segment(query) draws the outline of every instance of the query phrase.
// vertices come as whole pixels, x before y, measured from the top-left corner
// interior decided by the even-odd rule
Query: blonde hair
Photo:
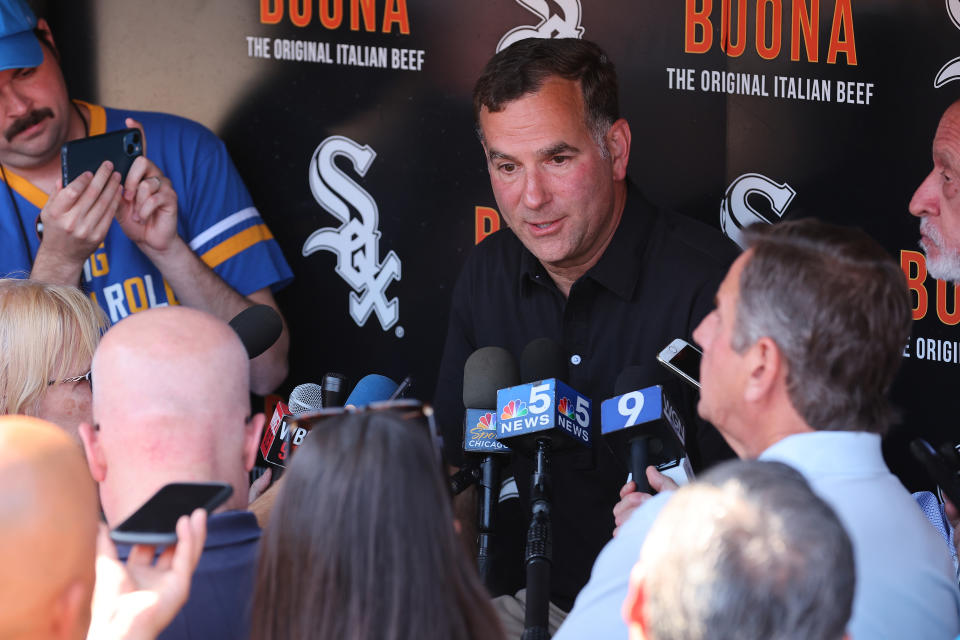
[[[35,415],[41,398],[51,380],[59,380],[77,373],[69,370],[79,362],[89,362],[102,335],[110,324],[100,307],[76,287],[50,284],[30,280],[5,278],[0,280],[0,414],[16,414]]]

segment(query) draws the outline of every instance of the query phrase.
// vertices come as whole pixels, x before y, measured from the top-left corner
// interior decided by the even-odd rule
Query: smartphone
[[[130,544],[168,545],[176,542],[176,523],[180,516],[189,515],[197,508],[204,508],[209,513],[226,501],[233,493],[232,487],[224,483],[172,483],[164,486],[142,506],[128,518],[110,532],[111,539],[117,543]]]
[[[657,361],[697,389],[700,390],[699,375],[702,352],[698,348],[682,339],[674,340],[657,354]]]
[[[946,459],[938,452],[925,439],[914,439],[910,445],[910,450],[916,460],[921,463],[930,478],[935,482],[950,501],[960,507],[960,479],[957,468],[949,464]]]
[[[115,171],[120,172],[122,181],[126,179],[127,174],[135,159],[143,154],[143,141],[141,131],[135,127],[116,131],[67,142],[61,148],[62,177],[64,186],[86,171],[95,173],[104,161],[109,160],[113,163]]]

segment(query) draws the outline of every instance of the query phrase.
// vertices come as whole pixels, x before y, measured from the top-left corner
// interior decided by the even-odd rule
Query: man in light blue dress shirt
[[[740,458],[781,461],[801,472],[816,493],[835,509],[853,542],[857,577],[853,616],[847,629],[854,639],[955,638],[960,632],[960,597],[947,547],[900,482],[889,472],[881,455],[881,435],[892,418],[886,396],[910,331],[910,301],[901,270],[885,251],[864,233],[807,219],[747,230],[750,246],[732,266],[719,289],[715,309],[693,333],[702,349],[700,415],[715,425]],[[617,508],[619,531],[596,560],[590,579],[555,638],[627,638],[627,628],[619,617],[631,570],[651,523],[672,494],[666,490],[651,498],[631,493]],[[649,469],[652,486],[667,488],[665,479]]]

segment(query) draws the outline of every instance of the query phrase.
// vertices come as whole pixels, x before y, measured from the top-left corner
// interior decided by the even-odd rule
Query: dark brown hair
[[[407,419],[394,410],[345,414],[317,423],[293,459],[261,543],[257,581],[254,596],[251,639],[256,640],[401,640],[498,639],[503,637],[490,600],[454,531],[451,501],[427,427],[417,419]]]
[[[485,107],[492,112],[501,111],[508,103],[538,91],[547,79],[554,76],[578,82],[582,92],[588,126],[598,141],[602,141],[604,134],[619,117],[618,83],[614,66],[604,51],[593,42],[572,38],[542,39],[531,38],[518,41],[495,55],[489,60],[475,86],[473,94],[474,119],[478,122],[481,109]]]
[[[900,363],[911,328],[911,305],[905,277],[897,263],[877,242],[861,230],[829,224],[810,218],[771,225],[753,225],[746,230],[746,239],[753,252],[742,272],[732,347],[740,352],[765,335],[774,340],[787,361],[787,390],[793,406],[809,426],[815,429],[860,430],[883,433],[896,416],[886,397]]]

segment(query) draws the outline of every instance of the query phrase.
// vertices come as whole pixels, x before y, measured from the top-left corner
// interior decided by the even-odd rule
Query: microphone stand
[[[490,543],[494,530],[494,510],[499,498],[501,462],[498,455],[485,455],[481,463],[481,475],[478,481],[481,493],[481,498],[479,504],[477,544],[478,548],[477,559],[479,575],[484,584],[490,589],[490,572],[491,568]]]
[[[550,473],[550,454],[551,442],[549,438],[540,438],[536,441],[535,468],[531,482],[531,521],[528,530],[525,557],[526,579],[526,589],[525,626],[521,640],[545,640],[551,637],[548,629],[550,585],[552,558],[551,506],[552,480]]]

